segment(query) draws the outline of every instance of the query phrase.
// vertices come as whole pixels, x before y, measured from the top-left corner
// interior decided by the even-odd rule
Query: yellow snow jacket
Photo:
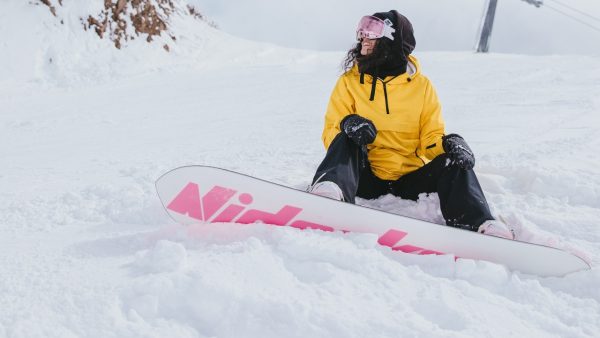
[[[442,140],[444,133],[444,123],[441,112],[441,106],[434,88],[428,78],[421,74],[418,61],[414,56],[409,55],[409,66],[413,71],[394,77],[388,76],[384,80],[377,78],[374,101],[369,101],[372,85],[372,76],[364,74],[364,83],[360,84],[360,74],[356,65],[340,77],[331,95],[327,109],[322,137],[326,149],[340,131],[340,124],[343,118],[350,114],[358,114],[372,121],[378,132],[375,141],[367,146],[369,161],[374,174],[383,180],[394,180],[421,167],[437,156],[443,153]]]

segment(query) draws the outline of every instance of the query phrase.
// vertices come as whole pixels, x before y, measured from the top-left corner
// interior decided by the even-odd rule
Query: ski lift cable
[[[556,0],[547,0],[550,1],[554,2],[557,4],[567,8],[571,10],[587,17],[596,21],[600,22],[600,18],[593,16],[583,11],[577,9],[569,5]]]
[[[584,21],[583,21],[576,17],[562,11],[546,4],[545,3],[544,7],[555,11],[572,19],[598,32],[600,32],[600,28],[599,28]]]

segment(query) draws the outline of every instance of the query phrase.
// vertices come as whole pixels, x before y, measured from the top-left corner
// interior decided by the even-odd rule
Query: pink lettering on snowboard
[[[432,254],[439,255],[443,255],[444,253],[432,250],[425,249],[420,247],[407,244],[396,246],[408,233],[402,231],[391,229],[385,233],[378,239],[378,243],[381,245],[390,247],[392,250],[405,252],[406,253],[412,253],[422,255],[427,255]]]
[[[397,243],[407,235],[407,233],[405,232],[400,231],[396,230],[390,230],[385,233],[378,239],[378,243],[383,246],[393,247],[393,245]]]
[[[210,223],[223,222],[234,222],[244,224],[259,222],[280,226],[286,225],[301,229],[317,229],[325,231],[335,231],[333,227],[303,220],[294,220],[304,209],[289,205],[285,205],[278,211],[273,213],[256,209],[245,210],[253,201],[252,195],[244,192],[238,196],[238,200],[241,205],[229,202],[239,191],[219,186],[215,186],[202,197],[198,185],[190,181],[168,205],[167,209],[194,219]],[[392,250],[421,255],[443,255],[444,253],[407,244],[398,245],[409,233],[400,230],[390,229],[378,238],[378,244],[392,248]],[[346,229],[341,231],[348,232]],[[217,214],[222,208],[223,210]]]
[[[328,226],[326,226],[315,223],[308,222],[306,221],[299,220],[294,222],[289,226],[304,230],[305,229],[315,229],[329,232],[333,232],[335,228]]]
[[[286,205],[278,212],[274,214],[254,209],[248,211],[243,214],[237,221],[237,223],[247,224],[252,223],[260,222],[275,225],[285,225],[303,210],[303,209],[290,206]]]
[[[235,195],[236,191],[218,186],[213,187],[202,199],[200,203],[200,194],[198,185],[190,182],[184,188],[166,208],[171,210],[198,220],[207,221],[213,216],[215,212],[225,205],[230,198]]]

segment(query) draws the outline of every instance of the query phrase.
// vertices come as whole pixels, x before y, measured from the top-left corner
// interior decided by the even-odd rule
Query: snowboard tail
[[[544,276],[561,276],[572,272],[590,269],[589,264],[579,257],[565,251],[550,247],[489,236],[465,230],[435,224],[378,210],[330,199],[223,169],[204,166],[188,166],[175,169],[161,176],[156,183],[157,192],[168,214],[176,221],[182,224],[233,222],[242,224],[263,223],[278,226],[288,226],[300,229],[316,229],[327,231],[360,232],[378,234],[378,243],[396,250],[416,254],[452,254],[458,258],[480,259],[502,264],[513,270]]]

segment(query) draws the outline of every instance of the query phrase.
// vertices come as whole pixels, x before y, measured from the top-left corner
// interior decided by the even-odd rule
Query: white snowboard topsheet
[[[504,239],[431,223],[378,210],[333,200],[223,169],[203,166],[187,166],[172,170],[158,179],[156,185],[159,196],[169,215],[176,221],[183,224],[233,222],[245,224],[259,222],[281,226],[285,225],[300,228],[313,228],[329,231],[345,231],[377,234],[379,243],[401,251],[419,254],[451,254],[458,258],[478,259],[502,264],[512,270],[542,276],[562,276],[572,272],[589,269],[589,264],[583,259],[569,252],[546,246]]]

